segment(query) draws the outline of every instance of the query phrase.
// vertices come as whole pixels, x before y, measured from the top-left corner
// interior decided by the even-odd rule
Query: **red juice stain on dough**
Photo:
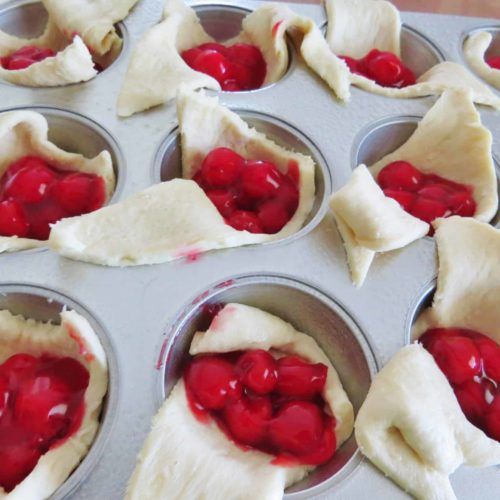
[[[266,63],[258,47],[249,44],[239,43],[227,47],[218,43],[205,43],[182,52],[181,56],[187,65],[196,71],[209,75],[218,81],[223,91],[245,91],[260,88],[265,79],[266,71]]]
[[[187,263],[192,263],[198,261],[201,257],[203,253],[203,251],[199,249],[193,248],[187,248],[178,251],[175,256],[178,258],[185,259],[183,260]]]
[[[42,61],[46,58],[53,57],[57,54],[49,48],[43,48],[30,45],[23,47],[8,55],[0,58],[0,66],[7,70],[21,70],[27,68],[33,64]]]
[[[416,80],[414,73],[394,54],[390,52],[379,51],[378,49],[372,49],[364,58],[357,59],[347,56],[340,55],[339,57],[344,60],[352,73],[358,74],[370,79],[383,86],[388,87],[400,88],[415,84]]]
[[[50,226],[63,218],[88,213],[103,207],[106,197],[104,178],[97,175],[77,172],[64,171],[49,165],[44,159],[34,156],[25,156],[10,164],[0,179],[0,236],[14,236],[44,240],[48,239],[50,232]]]
[[[291,162],[291,170],[284,175],[272,162],[265,160],[246,160],[231,149],[222,147],[213,150],[204,158],[199,171],[194,175],[193,179],[201,187],[217,209],[228,225],[239,231],[246,231],[257,234],[274,234],[280,231],[292,217],[297,208],[299,200],[299,192],[296,181],[298,166]]]
[[[435,359],[436,363],[447,378],[467,419],[474,425],[480,428],[492,439],[500,441],[500,345],[488,337],[475,331],[461,328],[435,328],[426,331],[419,340]]]
[[[469,217],[473,216],[476,210],[476,203],[473,197],[473,188],[467,185],[454,182],[434,174],[424,174],[407,161],[395,161],[385,166],[378,174],[377,181],[385,195],[395,199],[406,212],[428,223],[439,217],[448,217],[454,215]],[[433,234],[432,227],[429,234]]]
[[[87,362],[92,362],[95,358],[94,354],[91,352],[89,350],[85,340],[81,336],[74,328],[69,325],[67,325],[68,332],[70,337],[78,343],[79,349],[79,354],[84,357]]]
[[[277,22],[273,25],[272,32],[272,37],[276,37],[278,30],[280,26],[283,22],[283,20]]]
[[[29,475],[42,455],[61,445],[79,429],[84,415],[84,395],[89,383],[89,371],[75,359],[67,357],[57,357],[45,354],[38,357],[27,354],[16,354],[7,359],[0,367],[0,486],[9,492]]]
[[[335,419],[324,411],[326,404],[322,396],[326,380],[326,367],[320,363],[312,364],[296,356],[284,356],[277,361],[268,351],[259,350],[203,355],[192,358],[184,371],[183,377],[189,406],[196,418],[203,422],[215,421],[221,430],[239,447],[244,450],[256,449],[274,456],[272,463],[284,466],[303,464],[318,465],[329,460],[336,451],[336,442],[334,430]],[[301,389],[300,395],[291,396],[284,387],[289,386],[290,376]],[[280,370],[281,364],[296,367],[296,371],[286,374],[287,380],[280,380],[280,376],[285,377]]]

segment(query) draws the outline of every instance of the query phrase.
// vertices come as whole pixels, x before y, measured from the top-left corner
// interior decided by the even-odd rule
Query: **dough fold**
[[[174,98],[180,88],[195,89],[204,87],[214,90],[220,90],[220,85],[216,80],[209,76],[191,69],[180,56],[180,52],[204,43],[215,41],[204,30],[196,15],[195,11],[181,0],[166,0],[162,21],[145,33],[134,50],[118,100],[118,114],[125,117],[166,102]],[[320,30],[310,18],[297,15],[286,6],[267,2],[243,19],[241,33],[235,38],[225,41],[224,44],[247,43],[257,46],[261,51],[266,62],[267,69],[264,86],[278,81],[286,72],[289,60],[286,36],[288,33],[296,39],[305,62],[331,86],[341,98],[348,93],[348,70],[346,64],[332,54]]]
[[[227,438],[212,420],[202,423],[193,415],[186,400],[184,384],[181,378],[177,383],[155,417],[152,429],[139,455],[137,464],[128,486],[126,500],[205,498],[216,500],[234,499],[243,500],[259,499],[280,500],[286,487],[302,479],[313,468],[304,466],[285,467],[271,464],[272,457],[257,450],[243,450]],[[327,384],[324,394],[324,398],[339,418],[336,430],[340,445],[353,431],[353,411],[335,370],[326,356],[313,339],[307,335],[296,331],[292,326],[275,316],[255,308],[239,304],[229,304],[214,318],[208,332],[197,332],[191,345],[190,354],[208,353],[260,348],[265,349],[273,348],[289,353],[298,353],[313,362],[322,362],[328,366]]]
[[[12,315],[8,310],[0,310],[0,364],[14,354],[23,353],[39,356],[45,353],[75,358],[90,372],[89,384],[85,393],[85,412],[79,429],[59,446],[42,455],[33,471],[8,494],[0,486],[0,499],[11,500],[37,500],[50,497],[67,478],[88,452],[98,430],[102,403],[108,388],[108,370],[105,352],[96,334],[86,319],[74,311],[65,311],[60,314],[61,324],[45,323]]]
[[[365,400],[358,413],[355,424],[355,436],[362,453],[402,488],[420,500],[451,500],[455,498],[448,476],[462,464],[478,467],[485,467],[500,463],[500,443],[489,438],[480,430],[468,422],[461,409],[450,385],[430,354],[419,343],[402,348],[376,376]]]
[[[23,157],[32,155],[37,156],[47,161],[50,165],[63,171],[80,172],[99,175],[103,178],[106,188],[106,202],[110,199],[115,187],[115,176],[111,157],[108,151],[103,151],[94,158],[89,159],[80,154],[69,153],[59,148],[48,139],[48,123],[44,116],[36,112],[23,110],[0,113],[0,141],[2,145],[0,152],[0,179],[11,163]],[[43,246],[47,242],[32,239],[0,236],[0,252],[11,251]]]
[[[377,184],[365,165],[360,165],[354,170],[348,183],[330,198],[330,207],[333,213],[344,244],[353,281],[356,286],[361,286],[366,276],[376,252],[384,252],[400,248],[426,235],[429,229],[428,224],[404,211],[396,201],[386,196]]]
[[[481,31],[471,34],[465,41],[463,50],[466,61],[476,74],[486,81],[491,85],[500,90],[500,70],[492,67],[487,64],[485,60],[485,54],[492,42],[492,37],[491,33],[485,31]]]
[[[218,100],[194,92],[182,91],[178,98],[178,112],[182,149],[183,179],[176,179],[155,185],[116,204],[86,215],[62,220],[53,227],[49,241],[51,248],[68,257],[104,265],[119,266],[161,263],[211,250],[281,239],[294,233],[302,227],[312,207],[314,199],[314,162],[310,157],[284,149],[250,127],[235,113],[218,104]],[[276,234],[253,234],[246,231],[238,231],[229,226],[203,191],[191,178],[200,167],[204,156],[217,147],[229,147],[247,159],[267,160],[274,163],[281,172],[286,173],[291,165],[296,165],[299,177],[299,206],[290,221]]]
[[[327,40],[331,51],[338,56],[345,55],[356,58],[364,57],[370,50],[375,48],[401,56],[400,41],[401,21],[397,9],[386,0],[325,0],[328,23]],[[352,84],[370,92],[389,97],[408,98],[439,94],[449,89],[471,90],[474,102],[500,109],[500,98],[485,85],[460,64],[446,61],[435,65],[418,78],[415,84],[400,89],[381,86],[374,81],[361,75],[348,72],[347,78],[348,84]],[[350,92],[332,87],[339,98],[348,100]]]

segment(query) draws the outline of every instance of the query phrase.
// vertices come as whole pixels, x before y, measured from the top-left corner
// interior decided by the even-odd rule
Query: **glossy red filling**
[[[500,56],[493,56],[486,59],[486,63],[492,68],[500,70]]]
[[[476,203],[473,197],[473,187],[451,181],[434,174],[424,174],[407,161],[395,161],[384,167],[377,176],[377,181],[386,195],[396,200],[405,211],[422,220],[429,223],[439,217],[447,217],[454,215],[469,217],[473,216],[476,210]]]
[[[275,456],[273,463],[284,465],[295,465],[299,464],[318,465],[328,461],[336,451],[336,439],[334,431],[334,417],[325,412],[326,404],[321,395],[327,376],[327,367],[320,363],[312,364],[297,356],[286,356],[276,359],[266,350],[251,350],[220,355],[205,355],[194,357],[186,368],[183,375],[190,408],[200,421],[205,422],[210,415],[230,439],[244,449],[256,449]]]
[[[261,52],[256,46],[240,43],[227,47],[218,43],[206,43],[182,52],[181,55],[184,60],[192,69],[206,74],[217,80],[221,86],[222,90],[231,91],[253,90],[262,87],[266,74],[266,64]]]
[[[291,161],[287,175],[281,173],[273,163],[267,161],[247,160],[228,148],[217,148],[209,153],[203,161],[200,169],[193,178],[205,192],[229,225],[238,230],[246,230],[252,233],[261,233],[274,234],[281,230],[294,214],[299,203],[298,178],[299,174],[297,165]]]
[[[0,486],[8,492],[27,477],[35,467],[40,457],[51,449],[61,444],[80,427],[84,412],[84,395],[89,383],[89,374],[86,368],[73,358],[47,355],[36,357],[26,354],[16,354],[7,359],[0,367]]]
[[[449,381],[465,415],[470,422],[481,429],[491,438],[500,442],[500,346],[494,341],[482,334],[471,330],[456,328],[437,328],[426,331],[418,340],[433,356],[436,362]]]
[[[50,231],[50,225],[63,218],[87,213],[102,207],[106,198],[104,178],[93,174],[79,173],[58,170],[50,165],[40,158],[33,156],[26,156],[11,164],[0,179],[0,236],[16,236],[44,240],[48,239]]]
[[[352,73],[359,74],[374,81],[382,86],[400,88],[415,84],[416,80],[414,73],[394,54],[390,52],[379,51],[378,49],[373,49],[361,59],[357,59],[346,56],[338,56],[344,60]]]
[[[26,46],[19,49],[7,56],[0,58],[0,64],[4,69],[11,70],[20,70],[28,67],[35,63],[56,55],[54,51],[49,48],[43,48],[32,46]]]

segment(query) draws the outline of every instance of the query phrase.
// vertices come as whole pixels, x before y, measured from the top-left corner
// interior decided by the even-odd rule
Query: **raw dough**
[[[106,200],[108,201],[112,194],[115,186],[115,177],[111,157],[107,151],[103,151],[93,159],[88,159],[79,154],[69,153],[59,148],[48,140],[48,124],[44,116],[36,112],[23,110],[0,113],[0,141],[2,145],[0,149],[0,179],[11,163],[24,156],[33,155],[40,157],[47,161],[50,165],[65,171],[75,171],[95,174],[103,177],[106,187]],[[47,242],[32,239],[0,236],[0,252],[17,250],[42,246]]]
[[[478,467],[500,464],[500,443],[489,438],[480,430],[468,422],[461,409],[450,385],[430,354],[419,343],[402,348],[377,375],[357,416],[355,426],[355,436],[362,453],[395,482],[417,499],[454,500],[455,498],[448,476],[462,464]],[[480,224],[470,220],[465,223]]]
[[[0,57],[9,55],[22,47],[29,45],[46,48],[50,48],[57,53],[55,57],[48,58],[33,64],[27,68],[19,70],[6,70],[0,64],[0,78],[13,84],[36,87],[47,87],[63,85],[89,80],[97,74],[94,65],[91,54],[79,36],[75,36],[73,40],[68,44],[68,40],[50,17],[45,30],[41,36],[35,39],[26,39],[15,37],[0,30]]]
[[[401,22],[398,11],[392,4],[383,0],[325,0],[328,22],[327,40],[331,50],[337,55],[345,55],[357,58],[363,57],[373,48],[393,52],[400,57],[400,38]],[[446,89],[471,89],[474,102],[500,109],[500,98],[462,66],[453,62],[444,62],[436,65],[417,78],[417,83],[400,89],[380,86],[376,82],[361,75],[348,72],[347,80],[352,84],[371,92],[389,97],[409,98],[443,93]],[[338,97],[345,100],[349,99],[349,92],[340,92],[333,86]]]
[[[60,221],[52,229],[49,244],[55,250],[68,257],[105,265],[118,266],[161,263],[214,249],[232,247],[281,239],[298,231],[302,226],[312,207],[314,199],[314,163],[310,157],[289,151],[277,145],[247,125],[238,115],[219,105],[217,99],[188,91],[180,93],[178,100],[178,111],[182,146],[183,180],[177,179],[155,185],[121,202],[89,214]],[[237,231],[227,224],[200,187],[190,179],[200,166],[203,159],[210,150],[222,146],[231,148],[248,159],[271,160],[282,172],[286,172],[290,161],[296,162],[299,168],[299,205],[292,219],[276,234],[252,234],[246,231]]]
[[[41,457],[32,472],[8,494],[0,486],[0,499],[11,500],[38,500],[50,497],[55,490],[63,483],[88,452],[97,432],[103,399],[107,391],[108,381],[108,372],[105,352],[97,336],[86,319],[74,311],[65,311],[60,314],[61,325],[40,322],[13,315],[8,310],[0,310],[0,364],[16,353],[25,353],[37,356],[48,352],[57,356],[68,356],[77,359],[90,373],[89,385],[85,393],[85,411],[82,423],[78,430],[61,445],[50,450]]]
[[[361,286],[365,278],[376,252],[384,252],[400,248],[426,235],[429,229],[428,224],[414,217],[402,209],[396,201],[386,196],[367,169],[365,165],[360,165],[354,170],[348,183],[331,197],[330,206],[336,220],[338,228],[343,240],[353,281],[356,286]]]
[[[455,327],[471,329],[488,336],[500,344],[500,268],[499,264],[500,248],[500,231],[489,225],[469,218],[455,217],[439,219],[432,224],[437,228],[435,235],[438,250],[439,268],[437,287],[432,306],[423,311],[413,328],[413,337],[417,338],[429,328],[438,327]]]
[[[185,394],[182,378],[176,385],[154,419],[152,429],[140,453],[137,465],[129,483],[127,495],[128,500],[206,498],[213,500],[224,500],[229,498],[237,500],[281,500],[285,488],[303,478],[313,468],[304,466],[286,467],[271,465],[271,456],[255,450],[243,451],[225,436],[213,421],[201,424],[189,409]],[[224,352],[258,348],[267,349],[274,348],[283,352],[299,354],[312,362],[322,362],[328,366],[327,382],[323,396],[337,418],[336,434],[338,447],[353,432],[353,410],[336,372],[328,359],[312,337],[297,331],[289,324],[277,317],[258,309],[240,304],[228,304],[214,319],[208,331],[196,333],[189,350],[192,355],[208,352]]]
[[[491,85],[500,90],[500,70],[492,67],[487,64],[485,60],[485,54],[491,44],[492,38],[491,32],[481,31],[472,34],[467,37],[463,47],[465,59],[474,72],[486,81]]]
[[[454,90],[445,92],[417,125],[417,129],[403,145],[381,159],[369,168],[375,178],[382,168],[393,161],[402,160],[409,162],[425,174],[433,173],[453,181],[473,186],[474,190],[473,194],[477,207],[474,218],[487,222],[493,218],[498,208],[497,182],[494,163],[492,156],[492,136],[488,129],[482,125],[480,117],[473,103],[471,92]]]
[[[167,0],[165,4],[162,21],[145,33],[134,50],[118,101],[118,115],[129,116],[135,113],[166,102],[174,98],[179,88],[196,89],[203,87],[220,91],[220,84],[210,76],[193,70],[184,62],[179,53],[200,44],[215,41],[203,29],[193,9],[185,5],[182,0]],[[287,32],[301,38],[300,51],[306,63],[332,86],[340,98],[347,94],[349,85],[347,65],[332,54],[319,29],[311,19],[297,15],[284,5],[268,3],[263,5],[247,16],[242,23],[242,32],[236,37],[223,43],[230,45],[237,43],[248,43],[258,46],[268,66],[264,86],[279,80],[286,71],[289,59],[286,37]]]

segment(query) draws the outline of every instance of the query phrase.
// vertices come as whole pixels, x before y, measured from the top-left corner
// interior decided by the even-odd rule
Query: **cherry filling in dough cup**
[[[477,27],[465,33],[462,38],[461,43],[461,48],[462,56],[470,68],[480,77],[498,89],[500,86],[500,76],[493,79],[485,71],[482,63],[486,63],[486,69],[500,70],[500,25],[486,25]]]
[[[102,176],[97,174],[84,174],[82,178],[88,175],[88,179],[92,178],[89,192],[96,197],[99,208],[115,199],[122,185],[124,172],[124,158],[116,141],[110,133],[96,122],[89,118],[74,112],[47,106],[9,108],[4,112],[33,111],[40,114],[47,120],[48,128],[48,141],[67,153],[77,153],[88,159],[95,158],[103,151],[107,151],[110,155],[114,177],[114,191],[109,195],[110,182],[107,170],[102,169]],[[3,189],[0,195],[0,200],[9,202],[13,199],[22,205],[26,215],[35,222],[38,233],[20,235],[19,242],[28,237],[35,243],[46,240],[46,231],[45,214],[49,221],[71,216],[72,207],[67,204],[80,201],[87,203],[88,196],[81,200],[80,192],[70,189],[65,192],[59,189],[62,179],[69,179],[78,174],[79,170],[64,170],[64,162],[56,166],[49,161],[44,162],[52,171],[51,184],[59,193],[52,193],[50,187],[44,191],[45,198],[38,202],[24,201],[26,182],[19,183],[19,188],[22,192],[10,196],[7,187],[12,183],[9,179],[10,166],[19,163],[30,169],[38,162],[38,156],[30,151],[26,151],[17,162],[8,162],[5,170],[0,178],[0,185]],[[29,248],[29,245],[15,246],[9,250]],[[25,162],[25,158],[34,158],[35,162]],[[103,191],[104,197],[98,195],[97,191]],[[65,196],[63,206],[59,198]],[[13,130],[23,125],[21,121]],[[39,174],[33,181],[39,182]],[[11,236],[6,233],[2,236]]]
[[[351,155],[353,168],[360,164],[373,165],[379,160],[397,149],[408,140],[415,131],[422,117],[406,115],[386,118],[377,121],[362,129],[355,139]],[[452,196],[457,193],[466,192],[467,199],[472,201],[471,206],[471,212],[475,206],[474,191],[470,192],[469,186],[456,184],[443,178],[438,178],[431,174],[423,177],[423,182],[428,182],[431,186],[437,178],[435,183],[450,189]],[[493,158],[495,166],[497,181],[497,189],[500,194],[500,167],[497,159]],[[500,208],[490,222],[490,224],[497,227],[500,222]],[[405,199],[394,198],[404,207]],[[380,171],[376,179],[380,186]],[[389,188],[385,195],[390,196],[392,192]],[[404,170],[406,165],[392,165],[398,168],[402,166]],[[419,170],[419,165],[412,165],[415,169]],[[410,212],[418,218],[420,214]],[[427,198],[425,191],[421,198]],[[445,216],[451,216],[451,210]],[[392,193],[396,198],[399,193]],[[424,209],[424,216],[428,213]],[[429,212],[431,219],[433,213]],[[405,162],[403,157],[400,162]],[[432,199],[433,193],[429,192]],[[469,216],[469,212],[463,215]]]
[[[181,376],[188,360],[193,358],[188,353],[195,331],[207,331],[214,313],[221,304],[235,303],[255,307],[271,314],[289,323],[297,330],[312,336],[337,371],[344,389],[356,412],[364,400],[377,366],[371,348],[357,324],[339,304],[318,290],[298,280],[276,275],[246,275],[232,278],[216,285],[199,295],[178,316],[166,336],[160,355],[159,400],[160,404],[167,397]],[[329,461],[314,469],[309,475],[286,490],[285,498],[307,498],[337,486],[359,463],[361,458],[353,435],[339,447]]]
[[[479,331],[470,330],[452,326],[445,328],[423,328],[415,325],[423,312],[432,305],[433,298],[436,291],[436,282],[432,281],[419,296],[410,309],[407,320],[406,337],[408,342],[419,341],[433,357],[439,367],[446,377],[452,388],[462,410],[467,419],[492,439],[500,441],[500,345]]]
[[[0,30],[10,35],[28,40],[38,38],[43,34],[46,27],[49,16],[42,2],[26,0],[16,0],[11,2],[0,10]],[[1,64],[6,69],[23,69],[27,67],[31,59],[31,64],[38,62],[46,57],[52,57],[65,47],[61,47],[57,51],[55,47],[39,47],[43,50],[41,54],[39,50],[32,58],[33,51],[26,49],[27,57],[25,57],[16,50],[14,66],[10,67],[11,63],[8,58],[12,53],[4,55],[5,58]],[[128,40],[128,35],[124,23],[116,23],[115,28],[117,33],[123,42],[122,46],[119,52],[111,54],[109,57],[94,58],[95,67],[100,73],[109,68],[120,56]],[[29,44],[21,49],[32,48]],[[92,55],[92,48],[88,47],[91,53]],[[48,49],[53,53],[51,54],[46,50]],[[72,43],[68,39],[67,44]]]
[[[445,57],[437,45],[424,35],[412,27],[403,24],[401,28],[401,56],[400,60],[404,66],[410,70],[415,79],[422,75],[431,68],[439,63],[444,61]],[[415,83],[410,79],[402,85],[403,87]],[[326,35],[328,28],[328,22],[322,28]],[[380,85],[385,86],[383,81],[378,81]],[[385,68],[381,68],[382,75]],[[369,75],[363,75],[372,79]],[[336,54],[340,56],[343,54]]]
[[[277,118],[261,113],[235,109],[236,113],[251,126],[279,145],[289,150],[310,156],[315,164],[315,196],[313,206],[301,230],[284,239],[295,238],[305,234],[318,224],[324,213],[329,195],[332,189],[332,178],[324,158],[314,143],[293,126]],[[182,177],[181,150],[181,142],[177,127],[165,138],[156,155],[153,170],[153,183],[162,182]]]
[[[238,41],[237,45],[231,44],[232,48],[228,50],[209,43],[201,46],[196,46],[182,52],[181,54],[185,61],[191,68],[208,74],[218,80],[222,87],[222,91],[235,92],[253,91],[265,88],[278,82],[263,85],[266,73],[266,63],[262,56],[262,52],[255,46],[249,47],[240,47]],[[204,30],[215,40],[216,44],[222,44],[238,36],[242,30],[242,20],[252,12],[244,8],[220,4],[222,5],[201,5],[192,7],[197,15]],[[290,71],[295,59],[293,45],[287,39],[288,59],[288,66],[281,79]]]
[[[31,483],[31,489],[26,489],[25,493],[15,492],[23,498],[42,498],[42,490],[55,500],[66,498],[80,486],[98,463],[111,432],[116,415],[118,396],[118,367],[113,346],[106,330],[91,312],[74,300],[54,290],[33,285],[17,284],[0,284],[0,311],[7,311],[14,316],[20,315],[27,319],[45,323],[50,322],[56,327],[62,323],[60,313],[68,310],[72,314],[76,313],[80,318],[72,318],[67,324],[74,336],[77,336],[75,325],[82,334],[86,327],[81,325],[80,320],[85,319],[93,332],[93,341],[101,345],[89,345],[89,349],[82,353],[82,359],[88,360],[89,366],[85,361],[85,366],[91,373],[89,384],[84,394],[83,412],[91,400],[90,392],[95,395],[101,394],[101,404],[92,406],[98,410],[98,428],[86,452],[80,457],[75,456],[83,451],[83,444],[73,444],[66,459],[60,455],[56,458],[47,459],[52,450],[60,452],[65,443],[78,435],[81,425],[54,447],[42,454],[33,470],[37,475]],[[46,344],[41,345],[42,339],[36,334],[33,338],[41,339],[31,345],[27,335],[23,336],[23,346],[18,353],[8,345],[7,353],[0,339],[1,365],[13,354],[27,354],[37,357],[38,363],[47,354],[63,360],[65,353],[73,360],[68,339],[65,346],[45,340]],[[97,372],[90,365],[102,357],[102,351],[106,359],[107,369],[107,389],[102,397],[102,384],[97,382]],[[58,482],[57,464],[66,464],[68,461],[76,467]],[[84,412],[83,421],[88,426],[86,431],[89,435],[92,431],[90,422]],[[25,404],[25,411],[37,411]],[[24,487],[23,483],[19,483],[15,488]],[[83,347],[85,340],[77,340]],[[85,335],[86,340],[90,340],[92,336]],[[28,474],[25,481],[32,481]],[[42,465],[42,470],[36,468]],[[66,316],[64,321],[70,320]],[[53,489],[55,482],[57,489]]]

